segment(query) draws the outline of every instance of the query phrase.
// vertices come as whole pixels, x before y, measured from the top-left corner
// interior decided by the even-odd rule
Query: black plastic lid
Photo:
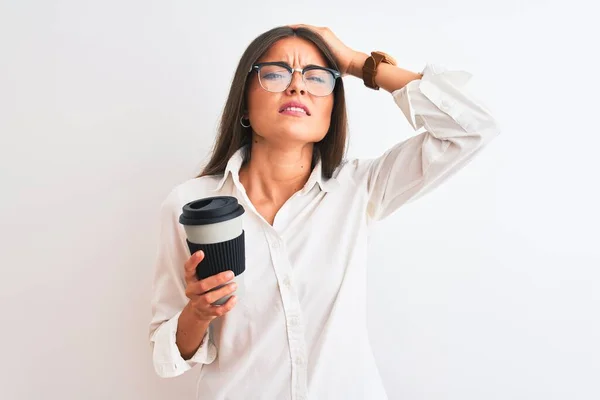
[[[242,215],[245,211],[242,205],[240,205],[235,197],[227,196],[216,196],[195,200],[184,205],[182,209],[182,213],[179,218],[179,222],[184,225],[206,225],[230,220]]]

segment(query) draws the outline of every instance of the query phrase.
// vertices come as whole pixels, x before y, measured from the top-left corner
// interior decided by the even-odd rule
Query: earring
[[[245,128],[249,128],[251,126],[250,123],[249,119],[246,120],[248,120],[248,124],[246,126],[243,121],[244,119],[243,115],[240,119],[240,124]]]

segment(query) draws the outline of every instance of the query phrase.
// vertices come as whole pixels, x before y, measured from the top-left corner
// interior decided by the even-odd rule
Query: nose
[[[303,80],[301,71],[295,70],[292,73],[292,76],[291,81],[286,91],[290,95],[297,93],[303,95],[307,92],[306,91],[305,85]]]

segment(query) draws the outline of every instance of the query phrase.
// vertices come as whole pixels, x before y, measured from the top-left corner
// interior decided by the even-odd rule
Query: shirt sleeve
[[[152,299],[152,314],[150,324],[150,340],[153,362],[156,373],[161,377],[167,378],[177,376],[182,374],[198,364],[208,364],[214,361],[217,354],[217,350],[211,338],[210,327],[198,350],[192,358],[188,360],[183,359],[176,344],[176,335],[179,317],[188,300],[185,294],[185,285],[184,265],[190,255],[185,238],[185,232],[178,221],[179,211],[182,208],[175,188],[162,204],[160,211],[160,231],[154,273]]]
[[[401,206],[420,197],[438,186],[470,161],[492,139],[499,134],[499,128],[495,120],[487,110],[464,89],[471,76],[468,72],[460,71],[447,71],[442,66],[429,64],[425,68],[421,79],[412,81],[404,87],[393,92],[392,96],[412,127],[417,131],[423,128],[423,132],[397,144],[388,150],[380,157],[370,160],[365,165],[365,173],[368,195],[368,216],[374,220],[379,220],[390,215]]]

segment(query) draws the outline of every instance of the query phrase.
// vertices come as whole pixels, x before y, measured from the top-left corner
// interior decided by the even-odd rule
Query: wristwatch
[[[377,73],[377,69],[380,63],[384,63],[389,64],[396,66],[397,65],[396,60],[389,55],[383,52],[379,51],[371,52],[371,56],[367,58],[363,66],[363,79],[365,86],[375,90],[379,90],[379,86],[375,82],[375,78]]]

